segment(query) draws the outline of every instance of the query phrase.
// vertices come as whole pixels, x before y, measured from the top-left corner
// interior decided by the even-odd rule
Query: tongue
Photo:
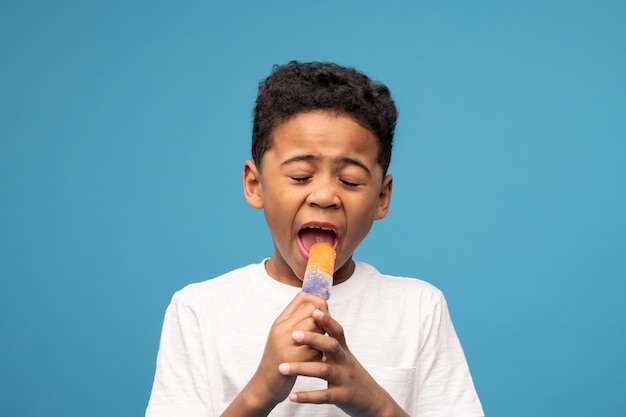
[[[334,243],[335,235],[332,231],[317,229],[305,229],[300,232],[300,239],[305,248],[309,251],[313,244],[320,242],[327,242],[332,246]]]

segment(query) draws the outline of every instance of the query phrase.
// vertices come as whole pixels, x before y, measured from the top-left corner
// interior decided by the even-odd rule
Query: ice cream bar
[[[333,282],[333,278],[335,258],[336,254],[331,245],[325,242],[317,242],[310,248],[308,261],[303,281],[302,291],[317,295],[328,301],[330,294],[330,288]]]

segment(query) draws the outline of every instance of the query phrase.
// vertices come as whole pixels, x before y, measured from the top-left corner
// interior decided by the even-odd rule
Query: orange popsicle
[[[319,242],[310,247],[309,256],[303,282],[302,291],[317,295],[328,301],[330,294],[330,288],[333,282],[334,266],[336,254],[331,245],[325,242]]]

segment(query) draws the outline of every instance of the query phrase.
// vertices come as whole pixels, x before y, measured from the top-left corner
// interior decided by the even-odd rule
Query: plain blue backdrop
[[[249,154],[252,109],[258,83],[276,65],[293,59],[334,61],[360,69],[389,85],[401,110],[391,171],[396,178],[389,217],[377,223],[355,256],[387,273],[424,278],[444,290],[487,416],[626,416],[626,359],[626,3],[622,1],[328,1],[46,1],[2,2],[0,9],[0,413],[1,417],[142,416],[149,396],[163,314],[173,292],[188,283],[207,279],[270,255],[273,247],[261,213],[247,206],[241,194],[240,171]]]

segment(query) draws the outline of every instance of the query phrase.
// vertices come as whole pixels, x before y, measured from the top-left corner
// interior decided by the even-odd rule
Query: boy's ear
[[[379,220],[385,217],[389,210],[392,188],[393,178],[391,174],[389,174],[384,178],[378,200],[376,209],[375,220]]]
[[[252,207],[258,209],[264,208],[263,207],[262,187],[259,172],[254,162],[247,160],[244,164],[242,173],[242,177],[244,196],[248,204]]]

